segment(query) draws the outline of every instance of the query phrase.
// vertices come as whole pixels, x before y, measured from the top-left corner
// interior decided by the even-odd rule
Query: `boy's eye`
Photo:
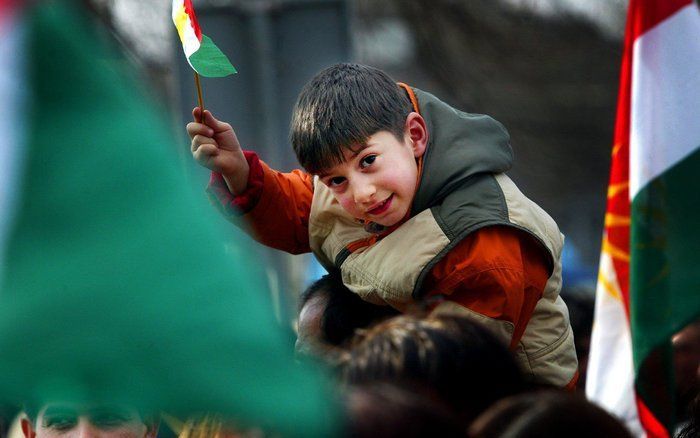
[[[369,155],[365,157],[360,161],[360,166],[361,168],[365,168],[371,165],[375,160],[377,156],[375,155]]]
[[[336,187],[342,184],[345,180],[345,178],[343,177],[333,177],[328,180],[328,185],[331,187]]]

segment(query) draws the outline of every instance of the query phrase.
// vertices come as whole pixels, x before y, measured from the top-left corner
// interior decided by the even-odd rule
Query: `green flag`
[[[0,185],[0,251],[3,255],[0,286],[0,402],[39,403],[51,399],[129,404],[140,409],[184,416],[199,412],[216,412],[238,421],[269,427],[287,436],[330,436],[336,431],[337,415],[327,380],[319,370],[294,362],[292,336],[276,324],[261,271],[255,264],[254,252],[234,236],[228,252],[220,240],[231,231],[219,230],[203,195],[189,193],[177,164],[175,148],[187,143],[170,137],[171,130],[139,90],[125,63],[104,45],[109,36],[96,30],[73,1],[44,1],[22,10],[0,6],[0,50],[11,55],[0,60],[0,95],[5,106],[7,135],[0,139],[0,161],[8,164]]]

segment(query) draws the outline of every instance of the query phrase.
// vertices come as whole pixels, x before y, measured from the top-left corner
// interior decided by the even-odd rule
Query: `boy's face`
[[[394,225],[403,219],[410,209],[415,193],[418,181],[418,168],[416,159],[421,156],[425,149],[424,140],[425,135],[417,140],[415,132],[409,128],[411,116],[409,116],[404,137],[401,141],[388,131],[381,131],[369,137],[365,147],[344,151],[344,161],[320,174],[321,181],[328,186],[342,207],[354,217],[386,226]],[[424,134],[424,125],[421,118],[415,113],[411,113],[419,118]]]

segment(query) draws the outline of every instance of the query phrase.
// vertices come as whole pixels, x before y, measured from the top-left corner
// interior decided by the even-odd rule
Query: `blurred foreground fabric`
[[[173,138],[164,116],[158,114],[103,29],[97,28],[77,1],[43,1],[26,7],[19,2],[0,2],[0,104],[4,106],[0,140],[0,332],[0,402],[16,405],[56,400],[127,404],[145,411],[165,411],[183,418],[199,412],[216,412],[241,423],[268,427],[287,436],[330,436],[336,430],[338,419],[328,380],[320,370],[294,362],[292,336],[275,323],[261,267],[255,265],[255,252],[237,239],[225,252],[222,236],[231,241],[230,231],[217,229],[204,195],[191,193],[178,166],[174,149],[188,142]]]

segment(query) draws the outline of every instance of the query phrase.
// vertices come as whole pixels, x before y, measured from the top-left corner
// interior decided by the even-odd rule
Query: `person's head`
[[[356,218],[386,226],[394,225],[403,219],[410,209],[418,182],[418,170],[417,159],[423,155],[428,141],[428,132],[423,118],[413,110],[410,100],[400,86],[381,70],[358,64],[337,64],[318,73],[301,91],[293,112],[290,137],[295,152],[300,163],[307,171],[320,177],[322,182],[328,186],[342,207]]]
[[[700,434],[700,394],[697,394],[694,400],[690,403],[688,411],[688,421],[682,428],[676,437],[677,438],[697,438]]]
[[[561,391],[544,391],[518,395],[504,399],[496,403],[473,422],[469,429],[469,436],[473,438],[557,438],[561,437],[582,438],[586,437],[629,438],[633,437],[620,421],[581,396]]]
[[[389,306],[380,306],[369,303],[363,300],[344,285],[339,273],[335,272],[324,276],[309,286],[300,296],[297,328],[298,336],[296,346],[297,352],[322,355],[326,352],[343,346],[354,334],[356,329],[367,327],[373,323],[399,313]]]
[[[446,405],[423,388],[412,386],[399,386],[384,382],[349,387],[346,397],[346,406],[349,429],[345,435],[349,438],[392,437],[403,438],[437,436],[446,438],[466,436],[466,430],[454,412]]]
[[[672,343],[674,354],[674,368],[676,415],[682,420],[687,418],[689,414],[688,409],[693,399],[697,397],[700,392],[700,321],[694,321],[672,336]]]
[[[25,438],[50,438],[55,437],[74,438],[156,438],[158,427],[158,420],[146,418],[134,409],[120,406],[107,406],[99,405],[50,402],[37,409],[26,408],[26,417],[21,420],[21,427]]]
[[[423,318],[405,315],[396,317],[374,326],[365,333],[358,335],[355,343],[340,364],[341,376],[344,381],[353,384],[387,381],[402,384],[417,384],[432,388],[436,394],[458,413],[466,424],[495,401],[523,390],[525,385],[523,376],[508,348],[485,328],[475,322],[459,316],[435,315]]]

